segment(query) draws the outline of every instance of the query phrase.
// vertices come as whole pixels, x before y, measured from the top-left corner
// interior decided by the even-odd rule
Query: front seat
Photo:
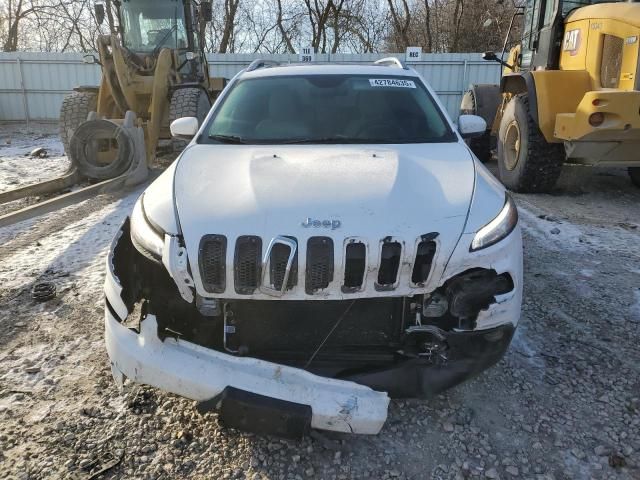
[[[296,94],[283,88],[271,91],[269,95],[267,117],[258,124],[255,129],[256,137],[262,139],[297,138],[310,136],[310,131],[304,109]]]

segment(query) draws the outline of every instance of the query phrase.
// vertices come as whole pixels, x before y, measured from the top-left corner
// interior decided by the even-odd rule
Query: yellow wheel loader
[[[58,178],[0,193],[0,205],[24,198],[61,192],[80,182],[90,183],[84,187],[0,216],[0,227],[47,213],[98,194],[141,182],[147,178],[147,168],[154,158],[159,140],[171,138],[169,127],[171,121],[181,117],[196,117],[202,122],[215,98],[224,87],[225,79],[210,77],[204,50],[204,30],[212,15],[211,2],[190,0],[106,0],[95,4],[95,17],[100,25],[107,19],[110,33],[97,39],[98,59],[93,55],[84,56],[86,62],[100,64],[102,72],[100,86],[79,86],[63,100],[60,115],[60,136],[71,162],[70,170]],[[185,146],[184,141],[172,139],[172,147],[180,152]]]
[[[83,176],[95,179],[111,178],[127,170],[127,162],[119,161],[123,154],[117,152],[117,139],[110,137],[110,129],[104,124],[101,132],[99,120],[105,119],[116,125],[120,125],[128,111],[134,112],[139,126],[143,129],[147,164],[153,159],[160,139],[171,139],[169,125],[172,120],[185,116],[192,116],[203,120],[216,96],[224,87],[224,79],[211,79],[204,53],[204,27],[212,19],[211,3],[203,1],[198,3],[192,0],[107,0],[95,4],[95,15],[99,24],[107,18],[110,34],[100,36],[97,41],[98,58],[88,54],[84,61],[100,64],[102,71],[101,84],[95,87],[77,87],[62,103],[60,115],[60,135],[66,150],[75,166]],[[182,140],[172,140],[174,148],[179,151],[186,145]],[[97,112],[92,123],[87,121],[90,112]],[[74,145],[73,136],[79,137]]]
[[[639,62],[640,30],[640,4],[627,2],[611,3],[558,0],[527,0],[524,6],[516,8],[501,56],[489,51],[482,58],[501,63],[504,68],[499,85],[473,85],[463,98],[461,112],[482,115],[491,128],[470,146],[481,160],[488,161],[493,136],[496,144],[500,179],[510,189],[520,192],[546,192],[552,189],[561,171],[564,162],[598,166],[627,166],[633,184],[640,186],[640,66]],[[510,49],[507,59],[503,58],[508,46],[513,25],[517,17],[522,17],[523,34],[519,44]]]

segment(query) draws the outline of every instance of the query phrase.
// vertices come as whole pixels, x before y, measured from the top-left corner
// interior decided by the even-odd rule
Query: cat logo
[[[566,32],[565,35],[563,45],[563,50],[570,52],[571,57],[572,56],[576,55],[580,47],[580,41],[581,37],[580,33],[580,29],[575,29]]]

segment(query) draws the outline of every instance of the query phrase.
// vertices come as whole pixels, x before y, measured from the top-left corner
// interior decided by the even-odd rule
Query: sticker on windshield
[[[415,84],[412,80],[392,79],[369,79],[370,85],[373,87],[388,87],[411,88],[416,88]]]

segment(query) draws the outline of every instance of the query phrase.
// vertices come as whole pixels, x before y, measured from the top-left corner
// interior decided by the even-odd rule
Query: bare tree
[[[433,52],[433,38],[431,30],[431,8],[428,0],[424,0],[424,7],[425,11],[424,20],[426,39],[426,52]]]
[[[23,20],[36,12],[41,7],[31,2],[28,3],[23,0],[8,0],[6,17],[7,27],[7,32],[3,42],[3,51],[8,52],[12,52],[18,50],[18,44],[21,24]]]
[[[464,52],[500,49],[513,9],[507,2],[502,3],[496,0],[385,0],[213,0],[213,21],[206,27],[205,43],[207,51],[227,53],[240,51],[278,53],[295,53],[299,44],[309,42],[317,53],[403,51],[408,46],[421,46],[425,52]],[[107,33],[106,24],[98,27],[93,9],[93,0],[0,0],[0,46],[5,51],[28,50],[53,51],[88,51],[94,48],[95,40],[100,33]]]
[[[295,53],[295,49],[292,44],[290,31],[285,28],[285,21],[284,21],[282,4],[281,0],[277,0],[277,16],[276,23],[282,39],[286,46],[287,53]]]
[[[395,0],[388,0],[388,4],[394,27],[394,40],[393,42],[398,49],[402,51],[406,49],[406,47],[410,45],[409,34],[409,29],[411,25],[411,14],[407,0],[401,0],[401,5],[403,9],[403,12],[399,12],[395,4]]]
[[[236,15],[240,1],[241,0],[225,0],[225,6],[224,4],[225,13],[224,28],[218,51],[220,53],[226,53],[233,41],[235,30],[235,25]]]

